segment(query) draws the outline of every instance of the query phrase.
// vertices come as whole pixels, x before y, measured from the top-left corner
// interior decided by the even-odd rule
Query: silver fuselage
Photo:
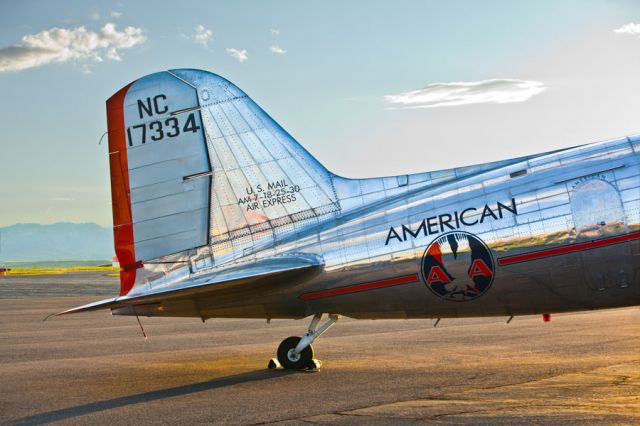
[[[263,257],[292,253],[301,253],[321,257],[324,264],[322,269],[290,280],[232,289],[189,301],[166,302],[161,312],[154,310],[145,314],[168,316],[275,318],[300,318],[314,313],[331,312],[357,318],[423,318],[518,315],[640,305],[640,137],[630,137],[512,160],[429,173],[372,179],[349,179],[333,176],[333,185],[341,209],[308,224],[301,224],[276,235],[263,245],[256,244],[225,261],[225,251],[212,244],[191,254],[191,267],[162,272],[179,280],[194,280],[228,264],[250,263]],[[463,292],[445,298],[429,288],[424,251],[436,241],[451,232],[471,235],[484,243],[491,254],[491,282],[483,291],[466,298]],[[138,307],[137,313],[145,315],[144,307]],[[197,264],[208,266],[199,271]]]

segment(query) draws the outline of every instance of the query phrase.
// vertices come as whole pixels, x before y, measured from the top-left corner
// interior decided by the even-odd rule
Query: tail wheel
[[[312,346],[310,345],[303,349],[299,354],[294,351],[302,337],[292,336],[283,340],[279,346],[277,352],[277,356],[278,360],[283,367],[287,369],[304,369],[310,367],[314,354]]]

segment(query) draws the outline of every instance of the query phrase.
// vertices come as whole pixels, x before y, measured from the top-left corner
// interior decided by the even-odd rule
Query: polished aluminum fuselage
[[[640,137],[630,137],[538,155],[488,164],[421,174],[371,179],[349,179],[333,176],[332,183],[341,209],[312,223],[277,235],[272,244],[245,249],[232,263],[239,264],[270,256],[292,253],[315,255],[323,259],[323,267],[293,279],[231,289],[187,302],[167,302],[162,312],[155,311],[148,314],[172,316],[280,318],[298,318],[317,313],[337,313],[356,318],[424,318],[517,315],[570,311],[636,305],[640,304],[640,239],[635,237],[640,229]],[[462,300],[441,298],[428,288],[423,263],[426,247],[443,235],[454,230],[471,234],[482,240],[493,256],[492,284],[480,296]],[[199,275],[199,271],[189,271],[190,280]],[[216,253],[216,246],[211,246],[206,253]]]

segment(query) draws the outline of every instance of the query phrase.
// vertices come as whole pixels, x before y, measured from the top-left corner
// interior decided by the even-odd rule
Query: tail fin
[[[224,78],[204,71],[181,69],[148,75],[123,88],[107,101],[107,106],[115,247],[121,266],[121,294],[127,294],[135,284],[143,284],[148,278],[136,271],[172,254],[171,261],[188,261],[191,249],[209,245],[212,258],[208,264],[217,264],[242,255],[247,247],[275,243],[280,236],[339,209],[332,182],[332,175],[243,92]]]

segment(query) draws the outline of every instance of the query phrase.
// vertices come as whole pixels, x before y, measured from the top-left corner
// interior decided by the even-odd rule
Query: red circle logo
[[[432,242],[425,251],[422,262],[422,270],[423,278],[428,288],[436,295],[446,300],[455,301],[467,301],[476,299],[487,291],[493,282],[495,264],[491,252],[482,240],[475,235],[462,231],[452,231],[441,236]]]

